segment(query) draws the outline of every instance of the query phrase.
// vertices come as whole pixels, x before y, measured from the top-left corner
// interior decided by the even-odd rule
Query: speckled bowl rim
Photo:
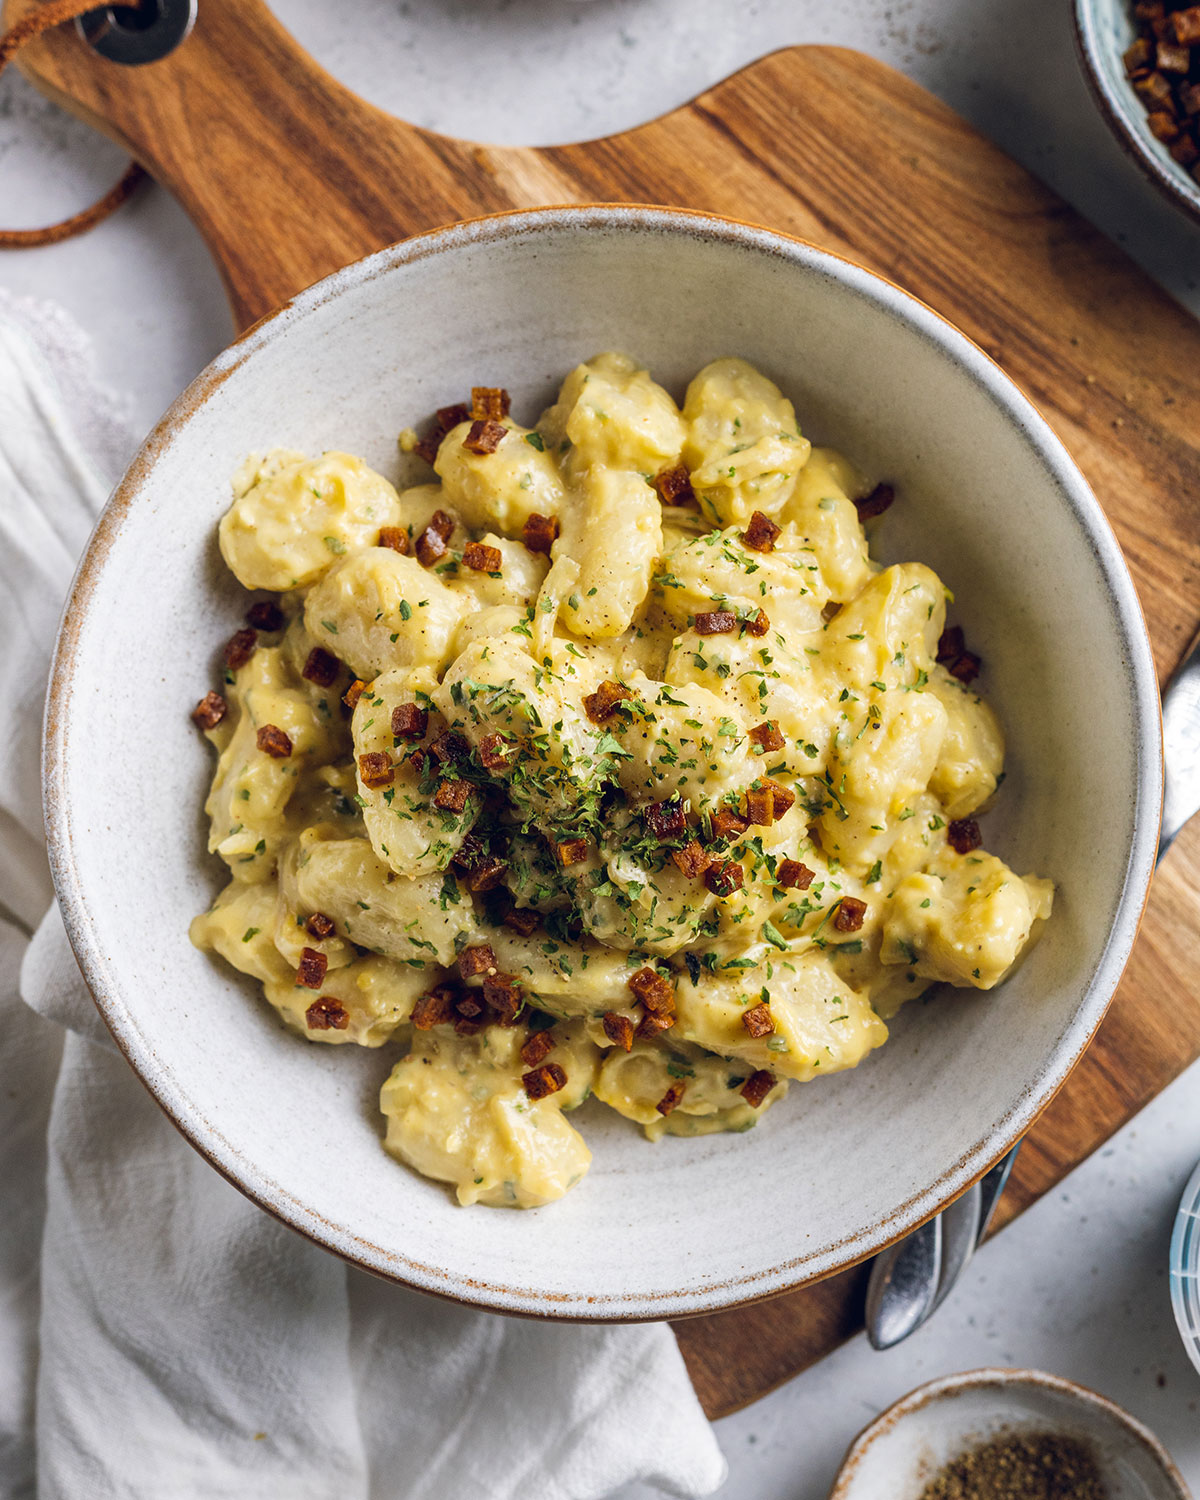
[[[938,1378],[918,1387],[889,1406],[853,1439],[837,1472],[828,1500],[853,1500],[853,1488],[860,1463],[877,1440],[893,1431],[906,1417],[938,1401],[955,1397],[967,1390],[998,1390],[1008,1387],[1029,1387],[1051,1390],[1112,1421],[1137,1442],[1160,1467],[1164,1478],[1176,1488],[1178,1500],[1192,1500],[1191,1494],[1170,1454],[1152,1431],[1121,1406],[1096,1391],[1063,1377],[1034,1369],[987,1367]]]
[[[114,1040],[149,1092],[194,1147],[241,1192],[289,1227],[362,1269],[403,1285],[490,1310],[568,1321],[627,1322],[706,1315],[780,1295],[845,1270],[901,1238],[961,1194],[1020,1139],[1070,1075],[1104,1017],[1135,941],[1153,872],[1162,802],[1161,718],[1156,675],[1140,604],[1115,536],[1083,477],[1044,419],[995,362],[942,316],[892,282],[800,238],[701,211],[642,205],[597,204],[509,211],[434,229],[372,254],[317,282],[248,328],[193,381],[152,431],[103,511],[73,581],[57,639],[46,703],[43,760],[43,789],[49,860],[66,931],[86,984]],[[685,1286],[668,1295],[595,1299],[582,1290],[568,1300],[548,1292],[456,1276],[331,1224],[255,1167],[210,1125],[162,1060],[144,1044],[95,933],[73,854],[70,807],[64,794],[75,674],[74,652],[101,569],[159,456],[186,436],[188,419],[230,375],[284,329],[339,295],[407,264],[470,243],[491,243],[557,229],[636,230],[690,236],[769,254],[837,282],[950,357],[1038,452],[1100,567],[1126,653],[1137,767],[1133,836],[1108,938],[1072,1022],[1034,1080],[984,1141],[967,1151],[930,1186],[895,1207],[868,1232],[717,1284]]]
[[[1158,144],[1146,126],[1132,127],[1111,99],[1097,55],[1102,42],[1096,35],[1092,23],[1092,0],[1075,0],[1072,12],[1076,50],[1089,91],[1118,143],[1158,190],[1193,219],[1200,222],[1200,184],[1193,190],[1160,160],[1155,148]]]

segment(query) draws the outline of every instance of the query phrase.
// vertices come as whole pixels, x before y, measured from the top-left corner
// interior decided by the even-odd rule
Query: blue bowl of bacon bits
[[[1094,97],[1118,140],[1150,180],[1178,206],[1200,220],[1200,5],[1170,0],[1075,0],[1075,31],[1080,58]]]

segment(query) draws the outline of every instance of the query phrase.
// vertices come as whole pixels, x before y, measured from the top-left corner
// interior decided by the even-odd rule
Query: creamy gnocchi
[[[559,1198],[586,1174],[591,1154],[568,1115],[591,1094],[656,1137],[749,1129],[789,1086],[854,1067],[883,1042],[900,1004],[937,983],[988,990],[1005,977],[1051,909],[1052,885],[983,851],[978,821],[1002,780],[1003,733],[974,685],[980,663],[945,617],[948,591],[926,565],[874,563],[863,527],[893,499],[832,450],[811,447],[782,391],[742,359],[718,359],[694,377],[681,404],[631,359],[610,352],[578,366],[532,428],[514,421],[505,391],[485,388],[400,443],[432,465],[433,479],[402,492],[350,454],[277,451],[243,464],[218,535],[223,559],[246,589],[267,591],[224,651],[224,683],[194,710],[218,757],[205,812],[230,881],[190,935],[257,982],[285,1025],[314,1044],[401,1048],[381,1095],[387,1150],[422,1174],[453,1186],[461,1202],[534,1207]]]

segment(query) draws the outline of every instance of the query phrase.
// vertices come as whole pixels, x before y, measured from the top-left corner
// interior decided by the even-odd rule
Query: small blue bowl
[[[1200,1165],[1198,1165],[1183,1193],[1172,1234],[1169,1256],[1169,1278],[1172,1307],[1181,1338],[1192,1363],[1200,1373]]]
[[[1074,13],[1076,42],[1085,75],[1095,99],[1116,138],[1156,187],[1192,217],[1200,221],[1200,186],[1187,169],[1173,159],[1166,146],[1149,131],[1145,109],[1125,75],[1123,55],[1138,35],[1132,12],[1132,0],[1075,0]]]

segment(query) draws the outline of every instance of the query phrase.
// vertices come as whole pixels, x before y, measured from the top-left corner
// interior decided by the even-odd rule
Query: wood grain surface
[[[206,238],[225,279],[239,325],[246,325],[321,275],[407,234],[461,218],[517,207],[584,201],[636,201],[702,208],[796,234],[881,272],[955,322],[996,359],[1046,414],[1093,486],[1137,578],[1161,675],[1175,666],[1200,620],[1200,327],[1114,247],[1036,180],[923,90],[876,61],[839,48],[791,48],[758,62],[677,111],[619,137],[552,149],[494,148],[448,139],[406,126],[349,94],[299,50],[259,0],[203,0],[195,32],[171,58],[136,70],[104,63],[67,28],[27,49],[21,66],[42,89],[125,145],[182,203]],[[1047,1191],[1200,1054],[1199,828],[1183,833],[1156,880],[1138,944],[1119,992],[1093,1046],[1029,1137],[998,1215],[1003,1223]],[[735,1410],[813,1362],[861,1326],[861,1268],[766,1303],[678,1324],[676,1331],[700,1398],[712,1416]],[[37,0],[9,0],[4,15],[13,20]]]

